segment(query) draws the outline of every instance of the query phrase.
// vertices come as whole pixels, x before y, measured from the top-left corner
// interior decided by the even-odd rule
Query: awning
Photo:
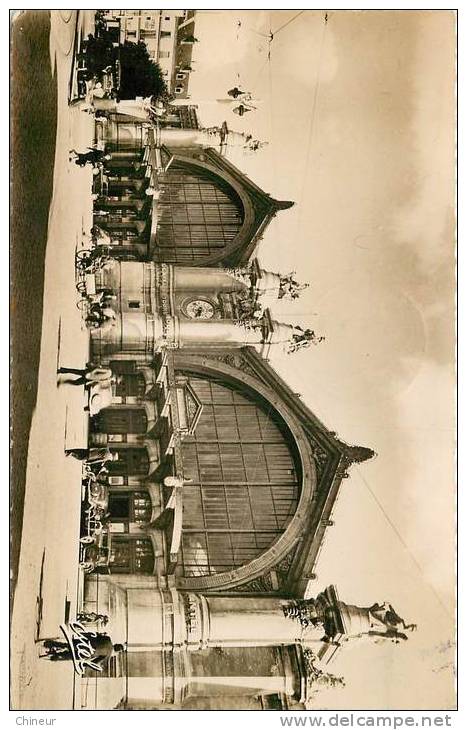
[[[174,485],[166,484],[165,494],[171,488],[163,510],[155,522],[154,527],[165,530],[169,546],[169,572],[173,571],[177,562],[182,533],[184,476],[183,472],[182,443],[183,436],[193,431],[200,417],[202,406],[187,383],[177,381],[171,352],[164,351],[156,355],[155,370],[156,385],[159,389],[157,396],[159,420],[155,428],[160,445],[161,464],[158,468],[158,479],[174,476]]]
[[[146,176],[149,181],[149,187],[153,188],[155,192],[153,196],[151,216],[150,246],[154,246],[158,224],[158,192],[159,188],[158,181],[158,176],[167,170],[172,163],[173,157],[168,150],[161,145],[160,136],[160,131],[158,127],[151,127],[147,129],[144,145],[144,149],[143,160],[146,164]]]

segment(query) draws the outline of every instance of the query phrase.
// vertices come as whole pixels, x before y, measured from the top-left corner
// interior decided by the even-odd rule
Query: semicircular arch
[[[250,374],[236,369],[227,364],[192,355],[189,362],[176,365],[177,369],[199,376],[216,377],[222,376],[226,382],[242,387],[248,391],[256,393],[274,409],[284,422],[292,438],[300,460],[301,472],[301,489],[297,508],[291,520],[282,534],[266,551],[250,562],[227,572],[195,577],[177,577],[177,585],[180,589],[193,590],[227,590],[258,577],[270,570],[287,555],[298,540],[307,521],[313,496],[316,490],[317,478],[315,466],[304,431],[295,416],[276,393]]]
[[[187,167],[197,169],[202,173],[218,178],[228,185],[235,193],[242,205],[243,209],[243,221],[235,237],[222,249],[217,253],[201,257],[192,262],[184,262],[184,265],[201,266],[207,266],[220,263],[234,253],[246,243],[249,243],[254,225],[255,217],[255,211],[251,199],[238,181],[228,173],[216,167],[203,159],[190,157],[182,155],[174,154],[172,164],[180,164]]]

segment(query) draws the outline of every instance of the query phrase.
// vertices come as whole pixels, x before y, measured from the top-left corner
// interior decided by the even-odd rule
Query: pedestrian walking
[[[107,384],[111,385],[113,375],[111,368],[97,366],[90,363],[85,369],[61,367],[57,369],[57,374],[67,374],[78,375],[77,379],[70,381],[66,381],[71,385],[84,385],[87,387],[91,387],[98,383],[103,385]]]
[[[92,147],[88,147],[86,152],[78,152],[74,149],[70,151],[70,158],[73,154],[75,157],[74,161],[78,166],[83,167],[88,163],[94,166],[109,160],[111,159],[111,155],[106,153],[102,150]]]
[[[85,631],[80,634],[81,640],[85,640],[93,651],[93,655],[87,658],[94,664],[102,667],[107,663],[111,656],[125,650],[122,644],[113,644],[111,638],[108,634],[89,631]],[[45,657],[52,661],[65,661],[74,659],[70,646],[67,642],[53,639],[49,639],[42,642],[46,652]]]
[[[104,408],[111,405],[113,397],[113,388],[114,378],[111,369],[90,364],[86,368],[82,369],[61,367],[57,370],[58,374],[70,374],[79,376],[74,380],[66,381],[71,385],[84,385],[89,392],[89,398],[88,405],[84,408],[92,416],[96,415]],[[110,318],[103,320],[102,327],[115,325],[115,320]]]

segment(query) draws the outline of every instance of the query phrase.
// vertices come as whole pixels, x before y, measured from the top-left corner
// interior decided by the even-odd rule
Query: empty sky
[[[213,11],[198,14],[190,101],[199,103],[201,120],[206,126],[226,120],[231,128],[246,130],[270,144],[263,151],[249,155],[232,148],[229,158],[275,198],[295,200],[295,208],[279,213],[260,243],[259,256],[264,266],[285,272],[295,269],[299,278],[312,284],[298,302],[279,304],[274,310],[277,317],[309,326],[327,337],[323,345],[288,357],[279,352],[271,356],[272,363],[315,413],[346,442],[368,446],[377,451],[377,458],[353,469],[343,486],[317,568],[317,589],[335,581],[342,599],[367,606],[377,600],[390,600],[407,621],[419,623],[419,631],[404,645],[348,647],[331,669],[346,674],[347,687],[319,700],[323,707],[447,708],[453,705],[452,657],[446,646],[453,634],[454,576],[454,192],[454,51],[455,17],[452,12],[329,11],[327,24],[319,11],[260,11]],[[219,100],[237,83],[258,97],[258,110],[240,118]],[[266,37],[271,29],[276,34],[270,46]]]

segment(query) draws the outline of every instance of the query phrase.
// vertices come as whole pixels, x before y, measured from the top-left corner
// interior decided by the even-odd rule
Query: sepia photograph
[[[213,10],[10,10],[10,711],[77,710],[342,712],[435,711],[443,718],[456,709],[456,98],[457,14],[455,10]]]

